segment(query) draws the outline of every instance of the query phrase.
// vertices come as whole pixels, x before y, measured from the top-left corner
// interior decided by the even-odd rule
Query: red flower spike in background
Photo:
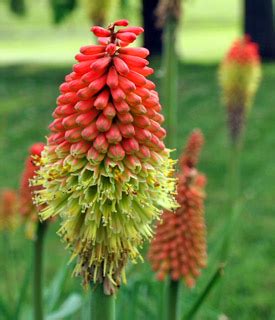
[[[196,129],[190,136],[185,149],[179,163],[180,166],[178,176],[177,195],[176,199],[180,206],[174,213],[169,211],[164,211],[160,221],[157,225],[155,236],[151,243],[149,251],[148,257],[153,269],[157,274],[158,280],[164,280],[165,276],[170,276],[175,282],[183,278],[187,287],[193,287],[201,271],[206,265],[207,256],[206,249],[206,229],[204,219],[204,202],[205,196],[204,189],[206,182],[205,176],[197,171],[196,166],[198,159],[204,140],[202,133]]]
[[[221,87],[223,91],[223,98],[228,111],[228,124],[232,141],[236,142],[244,126],[247,114],[251,106],[252,101],[258,88],[261,77],[261,65],[258,46],[257,44],[252,42],[248,36],[235,41],[229,50],[221,64],[219,72],[219,76]]]
[[[73,252],[72,256],[78,259],[74,273],[83,276],[85,286],[90,282],[103,284],[105,294],[113,294],[123,278],[125,266],[128,260],[135,261],[141,257],[138,249],[146,239],[150,238],[152,234],[150,223],[165,209],[171,210],[176,207],[174,196],[175,182],[172,175],[174,161],[169,158],[169,151],[163,143],[166,133],[161,125],[164,120],[161,111],[158,94],[155,90],[155,85],[145,77],[153,73],[146,58],[149,54],[148,49],[128,47],[144,30],[140,27],[127,27],[129,21],[119,20],[112,24],[108,28],[94,27],[90,29],[98,39],[99,45],[85,45],[76,56],[78,63],[73,66],[73,72],[65,77],[65,81],[60,87],[61,94],[57,100],[57,107],[53,114],[54,120],[49,127],[51,132],[48,138],[48,142],[42,155],[42,165],[34,184],[42,187],[41,191],[36,192],[36,203],[44,206],[41,212],[41,218],[45,219],[57,215],[61,217],[60,235],[67,241]]]
[[[33,192],[38,189],[30,185],[30,180],[34,178],[37,170],[38,171],[41,154],[44,148],[44,143],[36,143],[31,147],[29,151],[29,155],[25,163],[25,167],[22,176],[20,188],[19,197],[20,206],[19,210],[26,223],[26,234],[28,238],[32,239],[34,238],[35,228],[38,221],[38,210],[33,203]]]
[[[0,191],[0,231],[10,231],[14,230],[17,226],[19,222],[17,212],[18,214],[18,197],[16,191],[15,191],[11,189],[4,189]]]

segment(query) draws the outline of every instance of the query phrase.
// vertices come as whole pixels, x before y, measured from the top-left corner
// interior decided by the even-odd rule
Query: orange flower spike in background
[[[19,210],[21,214],[25,220],[26,224],[26,236],[31,239],[34,239],[35,227],[38,220],[38,210],[34,204],[32,199],[33,197],[33,192],[38,189],[30,184],[30,180],[34,178],[35,174],[39,167],[40,157],[41,159],[41,154],[44,148],[44,143],[35,143],[30,149],[28,158],[26,159],[25,166],[22,176],[19,194],[20,206]]]
[[[175,282],[183,278],[187,287],[193,287],[201,271],[206,265],[207,256],[206,249],[206,229],[204,219],[204,202],[205,196],[204,189],[206,182],[205,176],[197,171],[196,166],[201,148],[204,141],[202,133],[196,129],[191,135],[179,163],[180,167],[178,175],[177,195],[176,199],[180,206],[174,213],[169,211],[164,211],[160,221],[157,226],[155,236],[151,244],[148,256],[153,269],[157,274],[158,280],[164,280],[166,276],[170,276]]]
[[[18,223],[19,222],[17,213],[18,207],[18,197],[16,191],[15,191],[11,189],[4,189],[0,191],[0,231],[9,231],[13,230],[17,227]]]

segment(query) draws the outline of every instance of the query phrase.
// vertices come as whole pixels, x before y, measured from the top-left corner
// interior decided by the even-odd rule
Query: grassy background
[[[39,1],[31,10],[28,19],[21,21],[7,13],[1,1],[0,6],[0,97],[0,187],[17,187],[29,145],[38,140],[44,140],[58,93],[58,86],[71,68],[72,58],[80,45],[87,43],[88,33],[88,22],[80,19],[83,15],[81,8],[61,26],[57,28],[49,24],[50,18],[49,12],[45,11],[46,1]],[[255,319],[274,319],[274,257],[275,225],[273,205],[275,169],[273,163],[272,148],[274,144],[273,128],[275,117],[272,95],[275,78],[275,64],[265,64],[263,72],[264,78],[250,117],[242,163],[242,193],[245,204],[239,223],[235,231],[232,259],[227,269],[227,276],[223,291],[223,306],[220,312],[215,307],[215,294],[210,296],[197,319],[216,319],[217,315],[222,312],[232,319],[250,320]],[[179,140],[183,146],[189,132],[195,127],[200,127],[205,134],[206,142],[199,168],[208,175],[206,211],[210,260],[214,259],[215,247],[220,243],[222,227],[228,213],[224,210],[227,194],[225,186],[228,146],[225,124],[225,113],[220,104],[218,87],[216,79],[218,59],[222,56],[231,41],[239,32],[239,19],[240,9],[237,1],[227,1],[209,0],[206,7],[204,0],[190,0],[185,6],[185,20],[179,31],[178,49],[185,62],[180,65],[180,93]],[[120,319],[159,319],[157,313],[161,306],[160,284],[155,281],[149,267],[147,263],[130,267],[128,274],[129,283],[121,290],[117,311]],[[22,239],[22,232],[18,231],[10,240],[12,249],[3,260],[4,252],[7,248],[7,243],[2,241],[0,265],[2,275],[6,269],[6,281],[0,281],[0,294],[11,304],[6,286],[11,289],[11,299],[18,290],[18,284],[21,280],[31,255],[31,243]],[[57,226],[50,227],[50,235],[47,240],[45,265],[47,285],[66,259],[63,246],[55,234]],[[205,271],[198,284],[198,288],[190,292],[182,290],[182,305],[185,310],[204,284],[212,269],[212,265]],[[72,290],[81,291],[79,280],[68,277],[63,289],[60,301]],[[159,61],[153,61],[158,71]],[[30,300],[30,289],[25,296]],[[29,319],[26,315],[22,320]]]

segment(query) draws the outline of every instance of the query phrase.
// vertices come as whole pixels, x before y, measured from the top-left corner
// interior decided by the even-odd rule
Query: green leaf
[[[10,320],[8,319],[11,319],[11,317],[9,313],[9,311],[6,305],[2,299],[0,297],[0,318],[2,319],[1,315],[2,317],[3,315],[4,319]]]
[[[80,294],[74,293],[70,295],[60,307],[59,309],[52,313],[46,316],[46,320],[61,320],[67,317],[72,315],[81,308],[82,303],[82,299]]]
[[[183,320],[189,320],[193,319],[193,318],[198,311],[199,309],[206,299],[211,291],[215,286],[221,278],[223,276],[224,266],[225,268],[224,264],[219,264],[214,274],[212,275],[203,291],[202,291],[189,311],[182,319]]]
[[[13,319],[18,319],[20,318],[20,314],[24,300],[26,292],[28,286],[30,281],[30,277],[32,273],[32,267],[30,267],[26,269],[25,275],[23,281],[23,282],[20,289],[18,298],[16,304],[15,311]]]
[[[63,264],[62,264],[59,270],[56,274],[50,285],[45,291],[45,300],[47,308],[47,313],[51,313],[54,310],[62,292],[62,289],[66,280],[69,268],[68,269],[67,262]]]

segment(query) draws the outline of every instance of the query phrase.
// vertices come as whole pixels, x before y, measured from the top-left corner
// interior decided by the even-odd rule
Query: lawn
[[[273,293],[275,268],[274,263],[274,232],[275,225],[273,200],[275,171],[271,152],[274,142],[273,126],[275,120],[272,95],[275,78],[275,65],[267,64],[264,67],[264,78],[249,120],[245,150],[242,161],[242,194],[245,203],[238,226],[235,231],[232,259],[226,270],[227,276],[223,291],[224,313],[232,319],[250,320],[255,319],[274,319],[274,298]],[[0,187],[17,187],[28,147],[35,141],[44,139],[55,103],[58,85],[69,71],[71,66],[43,66],[18,65],[0,68],[0,116],[1,122]],[[223,210],[227,195],[225,186],[228,146],[225,124],[225,114],[220,102],[216,77],[217,65],[202,65],[189,64],[180,66],[180,98],[179,137],[180,145],[184,144],[187,134],[195,127],[201,128],[205,134],[206,142],[199,168],[208,175],[208,179],[206,212],[210,262],[214,258],[215,248],[221,240],[221,229],[228,213]],[[120,319],[130,319],[123,310],[123,304],[132,296],[136,319],[158,319],[156,315],[160,301],[159,286],[146,262],[129,269],[129,282],[127,287],[122,288],[118,311],[123,313]],[[48,240],[45,259],[47,283],[64,262],[65,258],[63,247],[55,233],[57,226],[52,226]],[[13,240],[16,263],[21,268],[17,276],[22,279],[30,254],[30,242],[21,241],[18,234]],[[210,296],[198,319],[214,319],[217,314],[214,304],[215,294]],[[79,279],[68,279],[64,288],[63,296],[73,289],[80,291]],[[184,290],[182,299],[185,309],[197,294],[197,289],[190,292]],[[206,271],[198,284],[199,288],[203,286],[210,272]],[[5,294],[4,283],[1,282],[0,290],[1,297]],[[1,260],[1,268],[5,267],[6,261]],[[149,298],[150,305],[145,306]]]

